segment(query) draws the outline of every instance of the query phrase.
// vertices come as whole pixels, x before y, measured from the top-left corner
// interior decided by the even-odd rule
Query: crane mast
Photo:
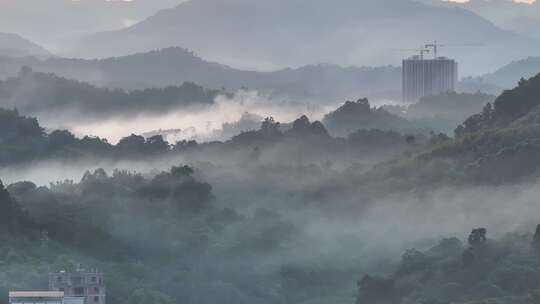
[[[425,46],[424,47],[429,50],[431,48],[433,51],[434,57],[435,59],[439,56],[437,56],[438,50],[439,47],[443,45],[437,43],[437,41],[433,41],[435,42],[429,44],[425,44]]]

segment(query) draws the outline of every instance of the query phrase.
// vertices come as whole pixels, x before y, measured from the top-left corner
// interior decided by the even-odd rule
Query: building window
[[[62,282],[62,277],[57,277],[57,282],[60,283]]]
[[[75,295],[84,295],[85,291],[84,292],[84,287],[78,287],[74,288],[74,291]]]
[[[99,296],[94,296],[94,302],[99,302]]]
[[[77,285],[82,283],[82,281],[83,281],[81,277],[73,277],[72,280],[73,284]]]
[[[97,287],[94,288],[94,293],[99,294],[99,288]]]
[[[59,288],[59,292],[60,291],[64,292],[66,290],[63,288]]]
[[[97,282],[97,278],[95,276],[91,278],[91,280],[93,283]]]

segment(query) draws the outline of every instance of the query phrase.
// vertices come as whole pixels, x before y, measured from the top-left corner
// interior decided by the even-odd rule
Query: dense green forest
[[[167,141],[158,135],[147,138],[133,134],[114,144],[95,137],[78,138],[66,130],[45,131],[36,119],[20,115],[17,110],[0,110],[1,179],[10,181],[0,188],[0,291],[46,288],[46,274],[52,270],[70,269],[80,262],[102,269],[107,275],[109,303],[155,302],[163,303],[407,303],[537,303],[539,268],[534,197],[539,165],[537,147],[540,76],[521,81],[518,87],[503,93],[457,127],[453,138],[443,134],[405,131],[416,124],[381,109],[373,109],[367,100],[347,102],[320,122],[302,116],[290,123],[281,123],[267,116],[255,130],[244,131],[222,142]],[[47,170],[58,166],[77,167],[85,172],[75,179],[57,178],[51,169],[48,184],[11,178],[12,170]],[[458,99],[479,101],[475,107],[491,98],[487,95],[457,95]],[[435,108],[451,94],[432,98]],[[346,117],[348,107],[358,114],[356,119]],[[467,239],[468,230],[479,225],[489,229],[475,229]]]
[[[382,108],[372,107],[366,98],[355,101],[348,101],[334,111],[325,115],[323,122],[334,135],[343,136],[349,134],[359,129],[397,130],[403,132],[413,132],[416,128],[417,133],[419,128],[414,124],[405,119],[398,116],[394,115]]]
[[[209,245],[211,235],[221,230],[226,226],[242,219],[232,210],[220,208],[213,205],[211,185],[199,181],[190,167],[174,167],[170,171],[161,173],[150,179],[138,174],[116,171],[110,177],[102,170],[86,173],[79,183],[67,181],[52,184],[48,187],[38,187],[29,181],[12,184],[6,190],[2,185],[0,203],[3,220],[1,256],[2,290],[40,288],[46,285],[45,277],[48,269],[70,269],[75,261],[80,260],[100,267],[108,273],[109,288],[114,291],[109,294],[110,303],[130,303],[134,297],[164,303],[173,303],[172,295],[185,295],[189,286],[182,284],[184,289],[179,289],[176,285],[185,280],[191,280],[193,262],[205,255]],[[162,271],[163,267],[171,267],[169,274],[163,273],[163,280],[155,281],[150,277]],[[170,297],[163,294],[165,290],[172,292]]]
[[[540,85],[540,77],[536,76],[528,80],[522,80],[516,88],[504,92],[491,103],[486,104],[480,113],[472,115],[456,128],[454,138],[439,136],[432,137],[431,145],[418,153],[406,157],[402,157],[378,166],[365,175],[344,175],[338,178],[344,181],[352,178],[362,185],[359,189],[384,189],[391,192],[397,192],[418,187],[426,188],[447,185],[497,185],[530,181],[531,177],[535,175],[540,165],[538,158],[538,100]]]
[[[496,303],[538,303],[540,294],[538,287],[540,283],[540,254],[539,249],[540,225],[535,232],[526,234],[510,233],[499,239],[487,238],[487,229],[481,228],[473,229],[466,242],[454,237],[442,239],[438,244],[425,250],[410,249],[403,253],[401,261],[390,276],[365,275],[358,282],[357,303],[431,303],[435,304],[456,303],[481,304]]]
[[[344,269],[330,258],[331,254],[317,248],[319,236],[313,235],[304,230],[297,212],[278,211],[281,207],[262,204],[251,210],[227,205],[227,199],[217,197],[212,186],[203,180],[200,172],[190,167],[181,166],[149,175],[117,170],[109,174],[102,169],[86,172],[80,181],[59,181],[45,187],[29,182],[18,182],[1,189],[0,204],[4,218],[0,246],[0,290],[4,293],[10,290],[37,290],[46,288],[46,277],[50,270],[71,269],[79,262],[101,268],[107,274],[108,303],[154,302],[159,303],[214,303],[222,301],[233,303],[270,303],[307,301],[316,297],[349,299],[359,267],[354,265],[355,258],[349,262],[351,269]],[[252,188],[237,196],[246,198],[259,191],[259,199],[274,197]],[[349,247],[345,239],[333,243],[341,248]]]
[[[412,189],[426,193],[437,187],[448,187],[452,185],[458,189],[466,189],[472,185],[481,185],[493,190],[481,191],[478,200],[469,203],[483,206],[485,214],[478,219],[484,223],[490,215],[489,208],[502,208],[508,201],[485,208],[483,200],[498,200],[487,193],[505,185],[527,185],[536,181],[538,169],[538,100],[540,84],[540,76],[527,80],[522,80],[516,88],[506,91],[493,102],[486,104],[481,112],[470,117],[456,129],[455,138],[434,142],[431,147],[410,158],[388,163],[362,176],[347,175],[362,185],[356,194],[373,188],[398,193]],[[357,303],[537,303],[540,259],[538,253],[539,228],[534,231],[534,223],[528,223],[526,230],[499,232],[497,237],[489,237],[487,228],[474,229],[466,239],[465,235],[444,238],[437,244],[422,244],[420,249],[406,250],[393,270],[384,272],[383,276],[366,274],[358,279]],[[513,223],[525,223],[527,217],[522,213]],[[519,210],[521,201],[509,208]]]

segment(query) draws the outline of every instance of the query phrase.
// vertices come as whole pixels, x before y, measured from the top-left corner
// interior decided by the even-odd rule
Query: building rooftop
[[[428,57],[422,57],[418,55],[414,55],[405,59],[406,60],[410,60],[427,61],[434,61],[445,60],[443,61],[451,60],[455,60],[448,57],[440,56],[436,58]]]
[[[64,297],[64,292],[60,291],[10,291],[9,293],[9,297],[12,298],[59,298]]]

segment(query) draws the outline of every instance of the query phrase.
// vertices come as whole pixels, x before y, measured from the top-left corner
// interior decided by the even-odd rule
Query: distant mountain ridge
[[[520,34],[532,37],[540,38],[540,33],[536,30],[540,24],[540,2],[529,3],[519,2],[511,0],[472,0],[461,3],[437,0],[421,0],[424,2],[441,6],[450,7],[460,7],[471,11],[491,21],[501,28],[514,31]]]
[[[462,74],[485,73],[495,64],[501,65],[512,60],[529,56],[536,51],[540,51],[540,42],[500,29],[488,21],[465,9],[434,6],[409,0],[343,0],[338,3],[324,0],[273,0],[269,1],[237,0],[190,0],[172,9],[164,10],[137,24],[122,30],[96,34],[85,39],[75,54],[100,57],[115,56],[174,46],[188,47],[204,57],[239,68],[277,69],[288,66],[296,67],[321,62],[326,62],[344,65],[375,65],[398,64],[406,54],[396,53],[390,49],[397,47],[415,47],[432,40],[450,43],[483,43],[486,48],[441,50],[441,54],[456,57],[461,64]]]
[[[74,42],[82,36],[99,31],[118,29],[131,25],[155,13],[160,9],[171,7],[179,4],[183,0],[147,0],[125,1],[95,0],[81,0],[77,1],[67,0],[1,0],[0,9],[2,13],[0,20],[0,31],[15,33],[35,42],[58,55],[64,55],[64,51],[69,50]]]
[[[494,71],[477,77],[467,77],[461,80],[458,86],[458,91],[473,93],[478,91],[493,94],[500,94],[503,90],[508,90],[516,86],[521,79],[528,79],[540,73],[540,57],[529,57],[522,59],[513,61],[500,67]]]
[[[6,33],[0,32],[0,56],[19,57],[30,56],[34,56],[40,58],[47,58],[53,55],[40,46],[30,41],[25,39],[18,35],[10,33]]]
[[[500,68],[494,72],[485,75],[481,78],[484,82],[491,83],[504,88],[508,89],[514,87],[521,78],[529,78],[534,76],[540,73],[540,57],[529,57],[524,59],[512,62],[511,63]]]
[[[126,56],[95,60],[53,58],[46,60],[39,60],[32,58],[13,59],[0,57],[0,77],[15,76],[23,65],[31,67],[36,71],[54,73],[63,77],[85,81],[99,86],[118,87],[128,89],[136,89],[176,85],[186,82],[194,82],[208,88],[225,88],[229,91],[245,88],[258,90],[272,97],[332,102],[364,96],[372,98],[396,98],[400,96],[401,76],[401,68],[389,66],[377,67],[343,67],[327,64],[313,65],[292,69],[287,69],[271,72],[260,72],[234,69],[228,66],[204,60],[188,50],[181,48],[168,48],[161,50]]]
[[[28,66],[39,72],[53,73],[60,76],[90,83],[94,85],[112,88],[121,88],[129,90],[179,85],[185,82],[193,82],[208,88],[220,89],[224,88],[232,92],[239,89],[250,89],[257,90],[272,98],[282,98],[322,102],[333,102],[367,96],[373,100],[382,99],[399,100],[401,95],[401,68],[396,66],[362,67],[344,67],[332,64],[309,65],[297,68],[288,68],[271,72],[261,72],[235,69],[226,65],[205,60],[187,49],[176,47],[164,49],[120,57],[114,57],[96,60],[60,58],[39,59],[31,57],[0,57],[0,79],[17,75],[23,66]],[[494,72],[471,78],[465,78],[460,81],[457,90],[461,92],[499,94],[502,90],[514,87],[521,78],[528,78],[540,73],[540,57],[531,57],[515,61],[501,67]]]

